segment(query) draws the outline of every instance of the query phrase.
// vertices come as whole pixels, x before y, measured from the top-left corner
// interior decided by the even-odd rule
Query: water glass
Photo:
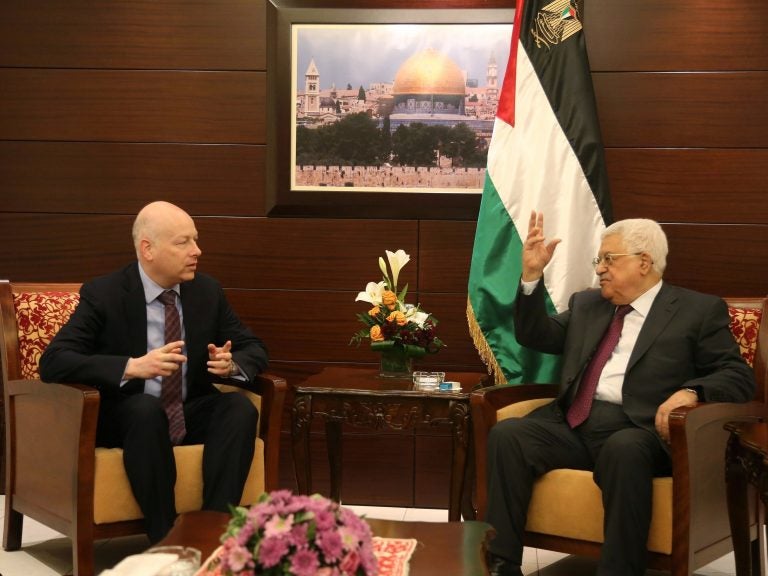
[[[413,381],[416,389],[423,391],[434,391],[438,390],[440,383],[445,379],[445,372],[440,372],[417,371],[413,373]]]

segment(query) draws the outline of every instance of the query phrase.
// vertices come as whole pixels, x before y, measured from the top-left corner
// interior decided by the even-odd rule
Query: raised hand
[[[542,277],[544,268],[551,260],[555,249],[561,240],[557,238],[553,239],[547,243],[544,234],[544,218],[543,213],[539,213],[532,211],[530,216],[527,236],[523,244],[522,255],[522,280],[527,282],[537,280]]]

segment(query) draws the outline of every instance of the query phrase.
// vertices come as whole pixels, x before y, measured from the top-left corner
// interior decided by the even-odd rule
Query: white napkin
[[[114,568],[105,570],[100,573],[100,576],[155,576],[166,567],[170,565],[178,559],[178,555],[170,553],[147,553],[128,556],[118,563]]]

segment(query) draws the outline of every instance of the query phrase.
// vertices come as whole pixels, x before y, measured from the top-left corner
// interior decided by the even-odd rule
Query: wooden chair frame
[[[768,382],[768,330],[760,330],[753,368],[755,373],[756,389],[754,401],[746,403],[701,403],[694,407],[678,408],[670,416],[671,453],[673,469],[672,552],[668,555],[649,552],[649,568],[670,571],[673,576],[689,576],[695,570],[730,552],[732,548],[727,509],[724,472],[724,456],[728,434],[722,427],[729,421],[762,419],[766,414],[766,386]],[[497,421],[497,410],[514,403],[539,398],[555,398],[559,387],[553,384],[527,384],[518,386],[494,386],[474,391],[470,399],[474,433],[476,476],[476,502],[479,520],[484,519],[487,508],[487,441],[490,430]],[[599,557],[602,544],[527,531],[523,539],[526,546],[595,558]],[[729,306],[744,308],[763,308],[764,314],[761,323],[768,322],[768,298],[725,298]]]
[[[145,529],[142,519],[102,524],[94,524],[94,476],[96,427],[99,407],[99,393],[95,388],[78,384],[50,384],[35,380],[20,380],[19,344],[13,293],[34,292],[78,292],[80,284],[32,284],[12,283],[2,280],[0,284],[0,340],[2,356],[2,381],[5,422],[6,495],[3,546],[8,551],[20,549],[24,514],[68,536],[73,542],[74,576],[89,576],[93,574],[93,545],[95,540],[144,533]],[[264,374],[243,386],[261,396],[259,436],[264,442],[265,490],[277,489],[281,421],[287,385],[284,379]]]

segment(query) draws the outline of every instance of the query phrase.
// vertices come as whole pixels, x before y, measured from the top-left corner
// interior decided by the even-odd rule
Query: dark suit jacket
[[[106,397],[144,392],[144,380],[134,379],[119,388],[128,357],[139,357],[147,354],[147,322],[145,296],[138,269],[138,263],[134,262],[121,270],[83,284],[80,291],[80,302],[67,324],[61,328],[40,359],[40,374],[43,381],[86,384],[96,387]],[[195,278],[179,285],[187,351],[187,399],[214,392],[212,381],[222,379],[207,373],[208,343],[222,345],[228,340],[232,341],[233,359],[250,380],[265,369],[268,362],[267,353],[263,343],[242,324],[228,303],[219,282],[204,274],[196,273]]]
[[[755,385],[753,372],[740,355],[738,347],[729,329],[729,317],[726,304],[722,299],[664,283],[649,311],[629,360],[622,391],[624,412],[637,425],[655,432],[655,416],[658,406],[682,387],[700,387],[706,401],[747,401],[753,398]],[[603,298],[599,290],[588,290],[576,293],[570,298],[568,310],[551,317],[546,312],[543,282],[540,282],[535,291],[527,297],[519,290],[514,311],[515,332],[520,344],[542,352],[563,355],[558,402],[564,411],[569,406],[583,371],[598,345],[613,315],[615,306]]]

